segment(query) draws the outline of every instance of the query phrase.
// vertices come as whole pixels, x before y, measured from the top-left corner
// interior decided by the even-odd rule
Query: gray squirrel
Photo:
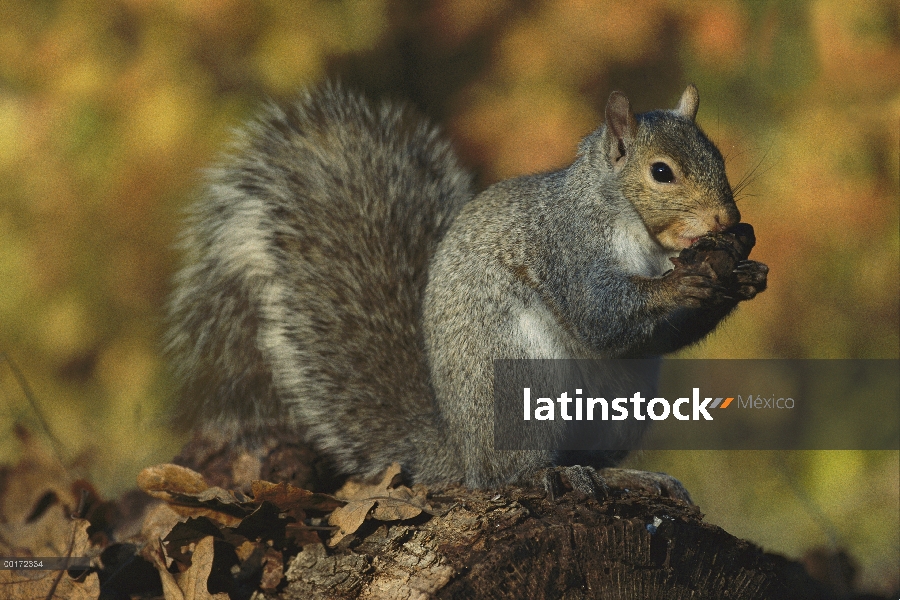
[[[434,126],[407,109],[387,103],[377,106],[333,83],[307,92],[285,109],[272,104],[240,133],[233,149],[209,175],[205,194],[193,207],[180,244],[187,256],[170,299],[167,343],[181,386],[180,422],[198,429],[246,440],[276,424],[292,427],[345,474],[371,476],[397,461],[413,481],[427,483],[462,482],[475,488],[524,481],[547,467],[573,464],[566,452],[500,451],[493,448],[493,358],[603,358],[659,356],[701,340],[740,302],[765,289],[767,268],[756,261],[740,261],[727,287],[707,265],[682,265],[669,260],[706,233],[723,231],[740,221],[720,152],[695,123],[699,100],[695,86],[688,86],[675,109],[633,115],[626,95],[613,91],[605,108],[605,123],[581,141],[574,164],[562,170],[501,181],[475,196],[471,177]],[[576,458],[587,469],[614,466],[622,453],[602,452]]]

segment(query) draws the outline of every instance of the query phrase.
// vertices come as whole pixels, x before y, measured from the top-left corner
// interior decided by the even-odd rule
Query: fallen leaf
[[[410,488],[399,484],[401,469],[399,464],[395,463],[386,469],[377,483],[371,484],[350,479],[334,496],[349,501],[347,505],[332,512],[328,524],[339,527],[327,544],[333,548],[343,539],[357,530],[371,511],[372,518],[385,521],[410,519],[416,517],[424,511],[433,514],[425,499],[424,494],[416,494]]]
[[[150,510],[144,517],[140,537],[143,540],[155,540],[165,538],[178,522],[184,522],[184,517],[173,509],[169,504],[161,503]]]
[[[262,576],[260,586],[261,589],[268,592],[275,591],[283,578],[284,574],[284,562],[282,553],[272,548],[268,548],[265,552],[263,563]]]
[[[202,539],[195,547],[191,560],[191,566],[177,578],[179,588],[183,594],[184,600],[230,600],[227,593],[210,594],[207,585],[209,577],[213,567],[214,557],[214,539],[211,535]]]
[[[183,522],[177,523],[163,540],[166,553],[168,557],[186,566],[191,565],[193,560],[192,555],[197,544],[207,537],[211,537],[220,539],[224,538],[224,534],[217,524],[205,517],[192,517]]]
[[[373,519],[385,521],[400,520],[404,520],[416,517],[422,512],[422,508],[412,503],[406,499],[387,497],[388,498],[378,497],[376,507],[372,514]]]
[[[166,501],[175,512],[184,517],[207,517],[225,526],[237,526],[243,518],[255,509],[254,503],[237,498],[234,493],[219,487],[207,485],[200,474],[179,465],[165,464],[146,468],[138,475],[138,485],[142,491],[153,497]]]
[[[4,597],[13,600],[31,600],[35,598],[51,598],[85,600],[98,598],[100,591],[99,579],[96,573],[90,573],[81,581],[72,579],[67,572],[46,570],[39,571],[9,570],[1,570],[0,575],[0,588],[4,593]],[[66,539],[64,545],[65,550],[61,552],[42,554],[46,556],[60,556],[83,557],[96,553],[90,546],[87,530],[90,524],[84,519],[68,519],[67,524]]]
[[[263,502],[255,511],[243,519],[239,525],[230,528],[234,533],[251,540],[272,540],[280,543],[284,535],[284,529],[290,519],[281,517],[281,509],[268,502]]]
[[[155,545],[148,545],[149,549],[146,554],[158,571],[162,582],[163,592],[165,600],[184,600],[184,595],[173,574],[169,572],[166,566],[167,560],[161,540]]]
[[[138,475],[137,480],[138,487],[147,494],[163,500],[170,500],[173,493],[187,495],[200,493],[210,487],[199,473],[182,466],[171,464],[162,464],[143,469]]]
[[[0,574],[0,589],[3,593],[3,597],[9,600],[29,600],[49,598],[64,600],[72,599],[77,600],[95,600],[99,597],[100,591],[99,579],[96,573],[89,573],[83,582],[71,579],[65,572],[53,571],[42,571],[33,573],[38,575],[34,578],[19,571],[3,570]]]
[[[336,546],[341,540],[357,531],[364,521],[369,512],[375,504],[375,500],[356,500],[347,503],[345,506],[337,509],[330,514],[328,521],[330,525],[338,527],[338,530],[334,532],[327,544],[331,547]]]
[[[264,501],[270,502],[299,521],[305,519],[305,511],[314,510],[327,513],[345,504],[331,495],[311,492],[284,482],[276,484],[264,481],[253,481],[251,487],[254,502],[260,503]]]
[[[374,496],[384,496],[389,489],[397,485],[397,481],[401,474],[401,468],[399,463],[394,463],[385,470],[378,483],[369,484],[353,478],[349,479],[342,488],[335,493],[335,497],[342,500],[357,500],[370,498]]]

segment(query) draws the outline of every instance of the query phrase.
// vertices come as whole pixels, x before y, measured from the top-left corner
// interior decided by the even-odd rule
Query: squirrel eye
[[[675,179],[674,174],[669,166],[663,162],[656,162],[651,165],[651,174],[654,180],[661,183],[672,183]]]

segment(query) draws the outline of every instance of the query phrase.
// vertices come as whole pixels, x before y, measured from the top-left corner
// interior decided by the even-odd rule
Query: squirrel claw
[[[767,265],[755,261],[745,260],[738,264],[734,271],[737,285],[736,291],[741,300],[753,299],[760,292],[764,291],[767,286],[767,276],[769,269]]]

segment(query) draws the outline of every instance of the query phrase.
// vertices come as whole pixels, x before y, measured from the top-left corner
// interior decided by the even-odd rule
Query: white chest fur
[[[633,219],[622,219],[615,229],[616,233],[612,240],[612,252],[616,261],[627,274],[648,277],[657,277],[673,267],[667,258],[678,253],[664,249],[653,237],[637,216]]]

